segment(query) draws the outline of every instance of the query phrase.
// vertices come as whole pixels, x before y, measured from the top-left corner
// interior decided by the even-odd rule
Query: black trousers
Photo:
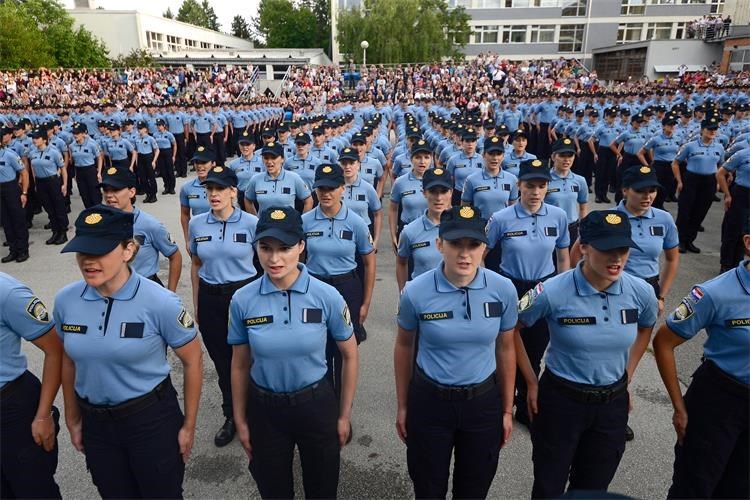
[[[211,133],[196,133],[196,147],[201,146],[207,149],[212,149],[213,147],[211,139]]]
[[[325,379],[319,383],[320,391],[316,393],[314,398],[302,404],[293,406],[275,406],[266,404],[258,397],[257,389],[251,386],[247,409],[247,418],[251,433],[253,457],[249,464],[249,469],[257,485],[262,498],[294,498],[293,460],[295,445],[299,450],[302,469],[303,485],[306,498],[336,498],[339,478],[340,456],[337,427],[339,408],[337,399],[329,382]]]
[[[672,162],[664,161],[654,161],[652,164],[652,168],[654,168],[659,182],[661,184],[662,188],[658,190],[653,206],[663,210],[665,201],[674,199],[675,197],[676,182],[671,167]]]
[[[5,236],[7,242],[11,253],[27,252],[29,245],[29,234],[26,221],[26,215],[24,209],[21,204],[20,197],[21,191],[16,180],[12,180],[4,183],[0,183],[0,223],[2,223]]]
[[[607,196],[609,186],[614,183],[614,177],[616,166],[616,158],[613,152],[607,147],[598,147],[598,160],[595,166],[595,172],[596,180],[594,188],[596,198],[602,199]]]
[[[454,457],[452,498],[485,498],[496,474],[502,436],[502,403],[498,390],[492,390],[476,398],[462,401],[448,401],[441,398],[420,382],[414,379],[410,385],[407,406],[407,465],[416,498],[445,498],[447,493],[451,458]]]
[[[533,449],[532,456],[534,476],[531,498],[559,498],[565,491],[566,483],[570,482],[568,490],[585,490],[606,491],[618,468],[625,446],[625,429],[627,424],[629,400],[627,391],[608,403],[596,404],[576,401],[559,389],[551,378],[555,375],[545,372],[540,379],[538,399],[538,413],[535,418],[531,430]]]
[[[63,196],[61,190],[61,179],[56,175],[48,177],[36,179],[37,187],[37,192],[43,207],[49,217],[51,225],[51,229],[55,232],[62,232],[67,230],[69,222]]]
[[[170,384],[162,398],[150,406],[132,415],[117,419],[106,414],[90,413],[82,408],[82,429],[86,463],[99,494],[104,498],[182,498],[182,488],[185,466],[179,451],[178,433],[185,419],[178,403],[176,392]]]
[[[207,287],[200,283],[198,293],[198,322],[203,342],[213,363],[218,376],[218,383],[222,398],[222,407],[223,415],[227,418],[233,417],[231,387],[231,369],[232,347],[227,343],[229,310],[229,306],[233,292],[225,295],[215,295],[207,292]]]
[[[722,223],[720,257],[720,264],[722,269],[729,269],[737,266],[744,256],[744,248],[742,239],[743,231],[744,218],[747,211],[750,207],[750,188],[743,187],[734,182],[730,189],[732,199],[732,203],[729,210],[725,212]]]
[[[624,152],[622,154],[623,158],[619,166],[616,165],[614,184],[615,193],[614,197],[617,204],[623,199],[622,184],[622,180],[623,172],[627,169],[636,166],[640,166],[641,164],[640,160],[635,155]]]
[[[72,192],[73,180],[76,176],[76,169],[74,166],[72,161],[69,161],[66,167],[67,177],[67,181],[66,187],[67,189],[65,197],[65,203],[66,207],[69,207],[71,203],[70,200]]]
[[[550,157],[550,153],[551,145],[549,141],[548,135],[549,129],[549,123],[539,123],[539,131],[537,135],[537,156],[542,159],[547,159]]]
[[[137,159],[137,169],[142,188],[146,195],[152,197],[156,196],[157,188],[154,169],[152,165],[154,155],[152,153],[144,154],[139,153]]]
[[[0,448],[0,498],[62,498],[54,476],[58,463],[58,444],[49,453],[34,442],[31,432],[31,426],[36,414],[42,385],[36,376],[27,371],[12,383],[19,384],[10,395],[3,397],[0,406],[0,437],[2,444]],[[53,415],[56,433],[59,433],[59,411],[53,406]]]
[[[593,156],[587,143],[581,144],[581,155],[577,158],[573,168],[574,173],[583,176],[586,181],[589,188],[593,188],[593,177],[594,165]]]
[[[682,446],[676,443],[673,482],[668,494],[669,498],[750,498],[749,459],[750,436],[749,429],[750,389],[731,379],[710,361],[705,361],[693,375],[693,379],[684,397],[689,420],[686,434]]]
[[[179,134],[173,134],[175,138],[177,148],[175,162],[175,167],[177,175],[184,178],[187,174],[187,162],[186,151],[185,136],[183,132]]]
[[[91,166],[76,167],[76,183],[85,208],[86,208],[102,203],[102,196],[100,188],[98,186],[97,169],[95,165],[89,165]]]
[[[27,169],[29,182],[27,193],[27,202],[25,207],[26,219],[27,223],[31,223],[35,214],[39,212],[42,208],[41,202],[37,192],[37,184],[35,176],[32,174],[31,169]]]
[[[173,191],[175,188],[176,182],[173,163],[172,160],[172,148],[160,149],[160,153],[157,162],[157,170],[162,178],[164,185],[164,191]]]
[[[680,242],[687,244],[692,242],[696,239],[699,227],[710,209],[716,189],[716,180],[714,175],[700,175],[685,171],[683,178],[683,187],[678,200],[678,212],[676,222]]]
[[[225,147],[224,134],[223,130],[218,130],[214,136],[213,141],[213,149],[215,153],[216,157],[216,164],[222,166],[223,166],[226,160],[226,151]]]

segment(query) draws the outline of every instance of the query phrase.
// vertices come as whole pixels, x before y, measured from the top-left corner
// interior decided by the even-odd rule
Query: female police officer
[[[77,123],[73,127],[74,141],[70,144],[69,148],[75,171],[75,177],[77,186],[85,208],[101,203],[101,193],[97,186],[101,176],[103,164],[103,156],[100,147],[96,141],[89,137],[86,133],[87,129],[84,124]]]
[[[441,215],[437,245],[443,257],[442,264],[409,282],[401,295],[397,317],[398,333],[394,350],[394,365],[398,408],[396,425],[399,436],[407,445],[408,468],[416,498],[446,498],[451,457],[455,453],[452,495],[456,498],[485,498],[495,475],[500,448],[509,440],[511,432],[515,358],[512,343],[512,329],[517,318],[516,295],[509,280],[480,267],[487,240],[484,231],[486,222],[475,207],[463,206],[444,211]],[[420,333],[415,347],[416,330]]]
[[[203,183],[214,160],[213,152],[206,150],[203,146],[199,146],[191,160],[195,168],[196,174],[196,178],[189,182],[184,183],[180,189],[180,221],[187,246],[188,252],[190,252],[190,246],[188,238],[188,225],[191,217],[209,211],[210,207],[207,197],[205,187]]]
[[[532,498],[556,498],[562,495],[568,482],[570,490],[606,490],[616,471],[625,446],[625,433],[629,404],[627,387],[648,344],[658,310],[655,294],[648,284],[623,272],[630,248],[636,246],[632,239],[629,219],[617,210],[591,212],[580,223],[580,239],[584,260],[576,268],[538,284],[519,300],[519,327],[545,320],[549,327],[550,346],[545,357],[545,371],[539,382],[517,330],[515,337],[516,353],[519,367],[528,388],[527,410],[533,421],[532,432],[534,475]]]
[[[501,166],[504,156],[504,144],[500,138],[495,136],[485,139],[483,156],[484,160],[484,169],[470,174],[465,181],[461,199],[462,204],[475,206],[480,209],[482,217],[489,219],[493,213],[514,203],[518,197],[517,177],[511,173],[503,171]]]
[[[571,139],[562,139],[552,145],[552,168],[550,172],[551,178],[545,198],[545,202],[563,209],[566,213],[571,244],[578,238],[578,221],[587,215],[588,185],[583,177],[571,171],[576,152],[575,145]]]
[[[240,441],[250,460],[249,468],[263,498],[291,498],[295,495],[292,468],[295,444],[300,450],[305,496],[309,498],[335,498],[337,493],[340,449],[348,439],[352,406],[358,372],[358,355],[347,304],[334,288],[312,277],[298,259],[305,248],[302,222],[298,213],[289,206],[268,207],[261,214],[255,238],[259,260],[265,272],[262,278],[236,292],[230,304],[230,327],[228,341],[232,346],[232,386],[235,420]],[[343,386],[339,405],[327,377],[326,346],[329,335],[334,338],[343,358]]]
[[[227,327],[229,304],[234,292],[251,281],[257,274],[253,261],[254,254],[252,246],[258,217],[233,206],[236,195],[237,176],[229,167],[216,166],[211,169],[203,182],[211,208],[207,213],[194,216],[189,223],[189,241],[192,258],[191,277],[194,306],[203,341],[216,369],[219,387],[222,395],[222,409],[225,421],[215,436],[214,443],[219,447],[227,445],[234,438],[235,428],[233,420],[231,386],[231,349],[227,342]]]
[[[55,299],[54,318],[64,345],[63,382],[66,421],[74,448],[86,454],[87,466],[101,497],[181,497],[185,463],[189,456],[193,441],[202,380],[201,350],[191,318],[183,306],[178,296],[132,271],[129,265],[138,249],[133,237],[133,215],[111,207],[99,205],[83,211],[76,221],[76,236],[62,251],[76,253],[76,260],[84,278],[61,289]],[[170,367],[166,353],[166,346],[171,346],[183,365],[185,416],[181,410],[169,375]]]
[[[551,175],[541,160],[522,161],[519,171],[519,184],[520,198],[518,203],[494,213],[487,226],[489,248],[500,246],[502,257],[499,269],[501,274],[512,280],[519,298],[530,289],[552,276],[569,268],[569,241],[567,218],[564,210],[543,202]],[[526,325],[521,334],[535,371],[539,373],[542,356],[547,346],[549,334],[545,322]],[[516,420],[527,425],[529,420],[525,410],[526,389],[522,378],[517,376]],[[556,268],[552,258],[553,250],[556,255]]]
[[[746,259],[735,268],[711,280],[692,288],[658,332],[653,343],[658,368],[674,407],[673,424],[677,434],[673,480],[668,496],[672,498],[748,498],[750,494],[750,483],[748,479],[750,384],[750,261]],[[695,336],[704,328],[708,335],[704,348],[704,361],[695,373],[683,399],[676,371],[674,349]],[[745,256],[750,258],[750,211],[746,211],[743,242]]]
[[[426,141],[420,139],[413,144],[411,151],[411,168],[409,172],[401,175],[393,184],[391,191],[391,201],[389,207],[389,230],[394,251],[396,253],[398,246],[398,239],[403,227],[419,217],[427,207],[427,202],[422,194],[422,179],[425,171],[429,168],[432,161],[432,149]]]
[[[262,150],[263,161],[267,172],[253,176],[247,186],[244,202],[246,211],[253,215],[269,206],[294,206],[295,200],[302,202],[304,212],[309,211],[313,205],[310,189],[303,179],[297,173],[283,169],[284,157],[283,144],[272,141],[265,144]],[[257,203],[257,212],[254,204]]]
[[[64,202],[64,197],[67,191],[67,172],[63,165],[63,158],[60,152],[53,146],[48,145],[47,132],[42,129],[35,129],[32,135],[33,146],[29,151],[28,155],[36,183],[36,190],[42,204],[49,217],[52,235],[45,243],[49,245],[58,245],[67,242],[67,231],[69,222]]]
[[[58,460],[57,434],[59,413],[53,402],[60,386],[62,359],[62,346],[44,304],[29,288],[5,273],[0,273],[0,439],[2,443],[0,450],[0,495],[4,498],[60,498],[60,492],[54,478]],[[42,382],[28,370],[26,357],[21,351],[21,339],[28,340],[44,352]]]

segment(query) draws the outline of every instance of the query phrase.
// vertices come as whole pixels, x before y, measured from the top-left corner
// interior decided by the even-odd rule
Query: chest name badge
[[[415,194],[417,192],[414,190],[410,190],[408,191],[404,191],[402,194],[402,196],[406,196]]]
[[[191,194],[186,197],[189,199],[198,199],[199,197],[199,195],[195,194]]]
[[[433,321],[438,320],[453,319],[453,311],[446,311],[444,312],[424,313],[419,316],[421,321]]]
[[[262,316],[250,318],[244,318],[245,326],[254,326],[273,323],[273,315],[268,315],[266,316]]]
[[[750,318],[738,318],[736,319],[732,319],[726,320],[725,325],[726,327],[731,328],[746,327],[750,326]]]
[[[664,227],[662,226],[650,226],[649,231],[650,229],[650,234],[653,236],[664,236]]]
[[[486,190],[490,190],[490,186],[479,186],[475,188],[475,192],[486,191]]]
[[[596,324],[596,317],[563,317],[558,319],[558,324],[563,325],[569,326],[576,325],[592,325]]]
[[[411,244],[410,247],[413,250],[430,246],[430,242],[428,241],[424,241],[426,242],[419,242]]]
[[[549,188],[548,191],[548,193],[556,193],[561,191],[561,189],[559,188]]]
[[[87,332],[87,325],[62,324],[61,328],[63,332],[67,333],[71,333],[84,334]]]
[[[311,232],[306,232],[305,235],[307,237],[318,237],[323,236],[323,231],[309,231]]]
[[[209,241],[211,241],[212,237],[213,236],[201,236],[194,238],[194,242],[197,243]]]
[[[526,230],[522,230],[520,231],[511,231],[504,233],[504,236],[508,238],[524,236],[528,235]]]

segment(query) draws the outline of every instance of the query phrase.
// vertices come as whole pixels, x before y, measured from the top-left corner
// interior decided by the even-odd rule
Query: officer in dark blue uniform
[[[26,286],[9,275],[0,272],[0,441],[0,495],[4,498],[62,498],[54,477],[58,461],[57,434],[59,430],[59,411],[52,405],[61,383],[62,347],[44,303]],[[21,338],[31,342],[44,353],[42,384],[27,368],[27,358],[21,351]]]
[[[394,349],[394,364],[398,410],[396,420],[397,433],[407,446],[407,463],[416,498],[446,498],[451,458],[455,456],[452,492],[453,498],[485,498],[496,473],[500,449],[508,442],[512,429],[513,390],[516,366],[511,332],[517,319],[516,294],[509,280],[480,266],[487,241],[484,229],[486,222],[475,207],[463,206],[444,211],[441,215],[437,245],[442,255],[442,264],[407,283],[400,298],[397,317],[398,333]]]
[[[207,197],[205,186],[203,184],[209,171],[213,167],[214,156],[213,151],[205,149],[202,145],[196,148],[195,154],[190,160],[193,164],[196,174],[196,178],[189,182],[185,182],[181,187],[179,196],[180,200],[180,220],[188,252],[190,252],[191,247],[188,237],[188,225],[191,217],[200,214],[210,211],[210,207]]]
[[[160,154],[160,150],[156,141],[152,136],[148,135],[148,124],[145,122],[138,122],[138,128],[139,136],[136,142],[135,147],[137,154],[137,177],[146,195],[142,203],[154,203],[158,200],[156,196],[157,190],[155,172]]]
[[[174,188],[176,183],[174,167],[177,155],[177,143],[173,134],[166,129],[167,123],[162,118],[156,119],[157,131],[153,136],[157,144],[159,150],[159,154],[157,158],[157,172],[163,178],[164,186],[163,195],[170,194],[175,194]]]
[[[584,259],[576,268],[538,284],[519,300],[519,324],[517,329],[516,354],[520,370],[528,386],[527,411],[532,420],[534,479],[532,498],[559,498],[569,482],[569,490],[606,490],[616,471],[625,448],[625,430],[629,409],[628,384],[648,344],[658,311],[657,300],[652,288],[642,280],[623,272],[631,247],[635,247],[628,218],[618,211],[592,211],[580,223],[580,241]],[[519,337],[519,328],[541,320],[549,326],[549,346],[545,358],[545,370],[540,380]]]
[[[154,498],[158,497],[181,498],[185,466],[193,444],[202,380],[201,347],[191,318],[177,295],[132,271],[129,265],[137,250],[133,235],[133,215],[111,207],[99,205],[83,210],[76,220],[76,235],[62,252],[76,252],[76,260],[84,279],[70,284],[59,291],[55,297],[54,319],[65,350],[62,372],[66,422],[74,448],[85,453],[87,466],[101,497]],[[171,382],[167,346],[171,347],[182,363],[184,375],[184,416]]]
[[[668,498],[750,498],[749,459],[750,429],[750,209],[745,214],[743,245],[746,259],[736,267],[707,282],[694,286],[659,330],[653,343],[657,364],[674,409],[673,424],[677,434],[673,479]],[[692,381],[683,399],[676,369],[674,349],[697,335],[704,328],[708,336],[704,346],[703,363],[693,375]]]
[[[69,222],[64,201],[64,197],[67,191],[67,173],[64,168],[62,155],[55,147],[48,145],[46,131],[36,128],[32,134],[33,145],[29,150],[29,159],[36,182],[37,193],[49,217],[52,236],[44,242],[49,245],[58,245],[67,242],[67,231]]]
[[[724,272],[734,267],[742,255],[742,227],[744,211],[750,207],[750,148],[739,151],[732,155],[719,169],[717,173],[718,184],[724,195],[724,203],[725,211],[722,223],[720,259],[721,271]],[[733,177],[733,183],[729,183],[730,176]]]
[[[258,275],[253,263],[254,252],[252,246],[255,236],[257,217],[233,206],[236,196],[237,177],[229,167],[214,166],[208,173],[203,182],[211,209],[206,213],[194,216],[189,222],[188,239],[192,261],[191,276],[194,306],[203,341],[215,367],[222,396],[222,409],[225,421],[215,436],[214,443],[219,447],[229,444],[235,435],[235,428],[232,409],[231,378],[231,349],[227,342],[227,325],[230,301],[234,292],[254,279]]]
[[[340,450],[349,439],[351,414],[358,373],[358,355],[348,307],[336,289],[311,276],[305,266],[299,263],[305,244],[301,218],[292,207],[268,207],[260,214],[255,240],[260,263],[265,273],[262,278],[238,290],[231,300],[228,341],[232,346],[232,389],[238,437],[250,460],[249,469],[263,498],[294,498],[293,461],[295,445],[300,451],[304,492],[307,498],[336,498],[339,476]],[[327,376],[326,353],[328,338],[333,338],[343,358],[343,379],[340,403],[336,397]]]
[[[10,253],[0,259],[1,263],[7,263],[12,261],[23,262],[29,258],[29,234],[24,207],[28,202],[29,174],[18,154],[8,147],[8,142],[13,130],[5,127],[0,127],[0,218]]]
[[[398,177],[392,185],[391,192],[391,201],[389,205],[389,230],[394,251],[398,248],[398,239],[403,227],[419,217],[427,207],[427,203],[422,193],[423,175],[432,163],[432,149],[426,141],[421,139],[413,143],[411,150],[411,167],[408,172]],[[344,158],[348,157],[344,154]]]
[[[101,194],[97,186],[101,175],[103,164],[103,156],[100,147],[97,142],[87,136],[87,129],[84,124],[76,123],[72,129],[74,139],[69,148],[75,173],[76,183],[85,208],[93,206],[101,203]]]

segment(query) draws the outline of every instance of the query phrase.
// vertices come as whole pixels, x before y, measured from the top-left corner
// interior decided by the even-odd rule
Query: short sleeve
[[[164,256],[169,257],[173,255],[178,249],[177,245],[173,242],[170,234],[163,224],[159,223],[154,229],[154,236],[153,243],[155,248]]]
[[[0,319],[12,331],[25,340],[32,341],[40,337],[51,329],[55,324],[51,319],[44,303],[25,285],[19,283],[10,288],[0,306]]]
[[[194,241],[196,236],[195,232],[194,225],[195,218],[192,218],[189,223],[188,228],[188,244],[190,248],[190,253],[193,255],[197,255],[197,245],[195,241]]]
[[[493,214],[490,218],[488,222],[485,230],[488,242],[488,248],[493,249],[497,245],[500,234],[500,223],[496,216],[498,214]]]
[[[518,302],[518,320],[525,326],[531,326],[539,320],[547,317],[551,311],[549,300],[549,293],[545,293],[544,284],[540,282],[536,286],[525,293]]]
[[[56,166],[58,169],[63,167],[64,166],[64,162],[63,157],[59,150],[55,150],[54,158],[54,162]]]
[[[501,288],[501,300],[505,307],[502,315],[500,329],[501,332],[512,330],[516,325],[518,321],[517,295],[515,288],[510,281],[506,279]]]
[[[410,249],[411,242],[410,238],[406,230],[402,230],[399,236],[398,244],[397,255],[402,258],[408,258],[411,254],[411,247]]]
[[[586,181],[583,177],[578,177],[577,179],[579,187],[578,195],[577,200],[579,204],[588,203],[588,186]]]
[[[690,339],[695,336],[698,332],[713,322],[716,310],[711,297],[706,294],[704,289],[699,286],[694,286],[686,297],[685,296],[677,307],[668,317],[666,321],[667,326],[676,334],[685,339]]]
[[[297,176],[294,181],[295,183],[295,188],[296,196],[298,200],[304,200],[310,197],[311,193],[310,189],[301,177]]]
[[[520,196],[518,186],[517,179],[515,176],[511,178],[510,183],[511,188],[510,190],[509,201],[513,201],[518,200],[519,196]]]
[[[356,238],[357,250],[359,254],[364,255],[368,254],[374,251],[374,249],[372,237],[367,226],[361,218],[355,221],[354,227]]]
[[[639,311],[638,324],[640,328],[650,328],[654,326],[656,322],[658,314],[658,302],[653,287],[643,281],[643,290],[637,292],[643,302],[641,311]]]
[[[376,191],[369,183],[364,183],[361,185],[366,186],[368,193],[368,206],[370,211],[374,213],[382,209],[382,203],[378,196]]]
[[[194,339],[197,334],[193,319],[190,314],[184,307],[179,297],[175,294],[159,287],[159,291],[165,295],[159,302],[158,309],[160,316],[160,334],[168,345],[174,349],[180,348]]]
[[[558,236],[556,242],[556,249],[562,249],[570,247],[570,234],[568,229],[567,218],[563,213],[559,219],[558,226]]]
[[[684,161],[687,156],[689,147],[689,144],[685,144],[680,148],[679,148],[675,158],[676,161]]]
[[[179,195],[180,206],[189,207],[189,203],[187,195],[187,189],[186,191],[187,184],[186,184],[181,187]]]
[[[665,224],[665,234],[662,249],[671,249],[677,247],[679,244],[679,238],[678,231],[675,224],[673,220],[669,217]]]
[[[251,178],[248,184],[247,189],[245,193],[245,198],[256,202],[257,198],[255,190],[255,177],[252,178]],[[261,174],[257,174],[255,175],[259,175]]]
[[[464,187],[461,197],[461,201],[472,202],[473,198],[474,190],[471,179],[470,177],[465,180]]]
[[[231,345],[240,345],[249,343],[247,332],[244,326],[244,319],[240,302],[243,294],[235,293],[231,300],[229,308],[229,315],[228,328],[227,343]]]
[[[336,289],[330,287],[330,297],[325,303],[328,308],[327,323],[327,328],[330,335],[337,341],[346,341],[353,335],[353,326],[351,320],[351,315],[348,306],[343,298]]]
[[[407,331],[415,331],[419,324],[417,314],[409,293],[411,286],[413,286],[414,281],[408,282],[399,298],[399,305],[397,313],[397,325]]]

